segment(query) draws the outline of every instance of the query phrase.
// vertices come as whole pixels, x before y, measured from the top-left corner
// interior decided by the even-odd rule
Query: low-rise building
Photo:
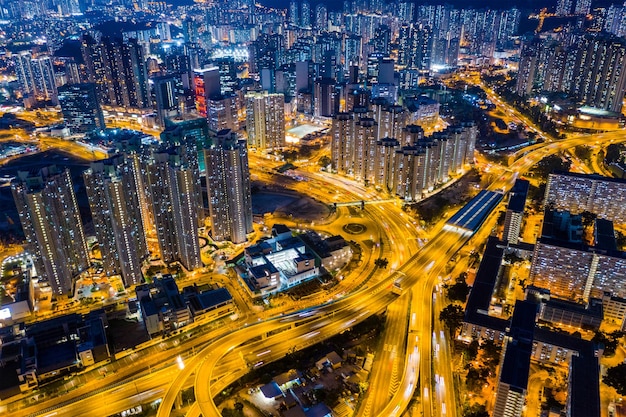
[[[191,313],[187,304],[179,291],[174,278],[170,275],[165,275],[160,278],[155,278],[151,284],[143,284],[136,287],[137,298],[140,303],[143,321],[147,332],[151,336],[161,333],[168,333],[185,325],[192,321]]]
[[[244,282],[249,295],[254,298],[266,296],[276,292],[288,289],[306,281],[316,278],[320,275],[320,268],[329,268],[333,270],[345,265],[350,260],[351,252],[347,243],[341,237],[334,237],[323,239],[314,233],[308,232],[303,235],[293,235],[290,229],[283,225],[279,224],[272,228],[272,238],[261,241],[254,245],[247,248],[244,253],[244,262],[236,267],[237,273]]]
[[[600,414],[600,401],[599,390],[600,378],[599,359],[600,353],[594,343],[565,333],[556,332],[535,326],[537,307],[532,300],[518,301],[511,320],[491,316],[487,314],[502,260],[504,244],[491,237],[482,260],[468,301],[462,330],[459,339],[468,343],[472,340],[491,340],[505,343],[494,412],[495,416],[511,416],[520,415],[523,406],[527,388],[528,366],[533,361],[547,364],[569,366],[568,398],[566,408],[567,415],[580,417]],[[547,294],[547,291],[530,291],[534,296]],[[521,305],[523,310],[517,311]]]
[[[93,311],[86,315],[70,314],[39,322],[28,326],[20,325],[8,327],[0,336],[0,375],[12,381],[3,381],[3,385],[13,385],[23,392],[33,389],[43,383],[105,360],[111,356],[106,335],[107,320],[103,309]]]
[[[610,295],[610,292],[605,292],[603,299],[604,316],[604,320],[612,324],[619,325],[622,331],[626,331],[626,299]]]

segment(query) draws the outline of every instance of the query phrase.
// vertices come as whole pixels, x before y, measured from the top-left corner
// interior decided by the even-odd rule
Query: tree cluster
[[[603,382],[608,385],[616,389],[619,395],[626,395],[626,363],[622,363],[614,367],[608,368],[606,372],[606,376],[603,378]]]
[[[452,301],[458,301],[464,303],[466,300],[469,293],[469,287],[466,282],[467,273],[463,273],[456,279],[455,283],[448,287],[447,294],[448,298]]]
[[[447,327],[451,334],[455,333],[457,329],[461,327],[464,316],[464,311],[462,307],[454,304],[450,304],[441,311],[439,316],[439,320],[444,322],[444,325]]]

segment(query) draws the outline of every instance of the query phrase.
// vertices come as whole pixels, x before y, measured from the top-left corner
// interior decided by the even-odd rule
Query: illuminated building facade
[[[41,281],[47,281],[55,296],[72,292],[72,278],[89,267],[89,256],[77,202],[69,170],[62,171],[51,165],[35,173],[19,171],[17,178],[12,184],[12,192],[27,242],[34,255],[36,269]]]
[[[247,149],[245,140],[238,140],[235,134],[230,132],[222,132],[215,139],[211,147],[204,150],[206,165],[206,175],[212,236],[216,241],[229,240],[235,243],[241,243],[247,240],[247,235],[253,231],[250,180]]]
[[[188,270],[193,270],[202,266],[198,235],[198,214],[196,189],[196,183],[193,170],[187,164],[180,148],[172,148],[162,151],[155,151],[148,162],[146,168],[153,215],[162,258],[165,263],[178,261]]]
[[[120,38],[114,38],[98,35],[94,37],[83,34],[82,43],[82,52],[90,82],[95,83],[99,99],[102,104],[123,108],[146,108],[151,107],[150,90],[148,82],[146,58],[143,47],[136,39],[132,38],[125,41]]]
[[[24,95],[37,101],[52,101],[53,104],[57,104],[57,88],[55,83],[54,70],[51,57],[45,54],[34,57],[30,51],[22,51],[13,55],[13,62],[18,82],[20,89]],[[25,103],[28,108],[33,102],[26,99]]]
[[[267,92],[255,92],[246,95],[246,124],[248,135],[248,143],[251,147],[262,150],[281,148],[285,146],[285,103],[283,94],[270,94]]]
[[[86,133],[98,129],[102,129],[106,128],[103,114],[97,98],[95,84],[91,83],[69,85],[68,84],[58,88],[58,96],[65,124],[69,127],[72,133]]]
[[[577,214],[587,211],[595,214],[600,218],[607,219],[619,223],[626,223],[626,180],[599,176],[566,172],[558,172],[549,174],[544,201],[546,206],[556,210],[564,210]]]
[[[367,117],[368,112],[340,113],[334,117],[331,132],[331,166],[336,172],[365,181],[409,201],[419,200],[437,185],[447,182],[451,176],[461,173],[465,166],[473,163],[473,155],[478,128],[471,123],[452,126],[425,139],[422,127],[415,125],[406,125],[400,130],[399,123],[393,121],[404,113],[399,111],[393,111],[396,106],[392,106],[391,111],[375,111],[379,108],[374,104],[374,115],[379,115],[385,124],[383,131],[397,131],[398,138],[387,137],[378,139],[377,135],[381,128],[374,118]]]
[[[138,285],[142,280],[142,262],[148,257],[148,253],[137,188],[135,167],[131,158],[122,155],[106,160],[92,163],[89,169],[83,173],[84,180],[97,238],[102,256],[104,271],[109,276],[121,274],[125,286]]]
[[[211,68],[194,69],[193,74],[196,110],[201,116],[207,117],[208,111],[208,103],[209,99],[215,99],[221,97],[220,75],[218,67],[209,67]]]

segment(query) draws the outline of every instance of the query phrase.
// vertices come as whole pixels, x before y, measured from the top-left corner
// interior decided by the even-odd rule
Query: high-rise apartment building
[[[617,112],[621,111],[626,85],[626,73],[623,69],[626,65],[626,42],[622,39],[612,37],[608,38],[603,36],[586,36],[576,44],[578,52],[572,84],[567,91],[580,100],[591,106],[601,109]]]
[[[62,171],[51,165],[35,173],[18,171],[17,179],[12,183],[12,191],[24,233],[29,247],[34,255],[36,269],[41,281],[47,281],[55,295],[65,294],[72,291],[73,278],[89,266],[89,256],[77,202],[69,170]]]
[[[58,88],[58,97],[62,112],[65,124],[69,127],[72,133],[84,133],[99,129],[103,129],[106,127],[104,117],[97,96],[95,84],[91,83],[83,84],[67,84]]]
[[[530,278],[534,286],[549,289],[552,295],[577,302],[586,301],[591,297],[601,298],[604,292],[609,292],[613,295],[624,298],[626,294],[626,258],[623,253],[611,249],[610,245],[603,244],[608,241],[605,237],[598,240],[594,246],[589,246],[582,241],[583,231],[581,216],[573,215],[566,211],[546,210],[541,238],[536,242],[530,273]]]
[[[567,172],[558,172],[549,174],[544,201],[546,206],[556,210],[565,210],[577,214],[587,211],[595,214],[600,218],[611,220],[617,223],[626,223],[626,181],[622,179],[609,178],[593,174],[582,174]]]
[[[229,240],[235,243],[241,243],[247,240],[247,235],[253,231],[250,180],[247,149],[245,140],[238,140],[235,134],[230,132],[222,132],[220,136],[216,137],[211,147],[205,150],[207,188],[209,195],[209,209],[211,220],[211,233],[214,240]]]
[[[82,40],[82,54],[88,71],[89,81],[95,83],[99,98],[102,104],[118,107],[129,108],[146,108],[151,106],[146,61],[143,47],[136,39],[132,38],[125,41],[120,38],[102,37],[98,36],[94,37],[84,34]]]
[[[398,64],[410,69],[427,70],[430,68],[430,61],[432,44],[431,39],[432,34],[430,28],[426,26],[413,23],[407,23],[400,26],[398,41],[399,46],[398,51]]]
[[[233,57],[226,57],[222,58],[219,58],[212,61],[214,65],[218,68],[220,79],[220,90],[221,94],[227,96],[235,93],[238,88],[239,81],[237,77],[237,69],[235,61]]]
[[[626,297],[626,259],[616,253],[608,254],[597,252],[592,248],[541,238],[536,242],[530,274],[530,278],[535,286],[543,288],[549,288],[552,294],[559,297],[578,302],[587,300],[591,297],[601,297],[604,291],[608,291],[617,296],[622,298]]]
[[[576,0],[574,11],[574,14],[586,15],[590,13],[591,7],[591,0]]]
[[[215,100],[221,97],[221,92],[220,75],[218,67],[209,67],[211,68],[195,69],[193,73],[196,109],[199,114],[206,117],[208,113],[208,101],[211,99]]]
[[[176,73],[152,78],[152,81],[156,107],[156,117],[158,125],[164,127],[166,118],[174,118],[178,116],[182,113],[181,105],[183,92],[181,73]]]
[[[198,213],[198,226],[202,227],[206,218],[202,194],[202,185],[200,175],[204,170],[205,166],[203,149],[210,145],[209,128],[206,119],[193,114],[188,114],[181,117],[173,118],[169,118],[165,120],[165,128],[161,133],[160,137],[162,142],[168,146],[178,146],[186,166],[192,171],[192,176],[195,181],[195,193],[197,200],[195,206]]]
[[[535,323],[538,310],[538,305],[533,302],[517,300],[514,311],[506,337],[501,356],[495,402],[493,413],[493,417],[519,417],[523,415],[525,400],[528,388],[528,379],[530,367],[531,356],[533,348]]]
[[[36,101],[52,101],[53,104],[57,104],[57,89],[55,81],[55,74],[51,57],[45,54],[34,57],[30,51],[22,51],[13,55],[13,62],[15,71],[20,89],[25,96]],[[26,100],[25,103],[27,107],[33,102]]]
[[[363,181],[366,183],[373,183],[375,178],[375,167],[376,163],[375,159],[376,153],[378,125],[374,119],[369,117],[361,117],[353,124],[354,149],[353,156],[352,173],[355,179]]]
[[[538,59],[543,42],[540,38],[536,38],[522,48],[515,89],[516,93],[522,96],[528,96],[533,89],[538,65]]]
[[[571,15],[572,12],[573,0],[558,0],[557,3],[556,9],[556,13],[554,13],[558,16],[567,16]]]
[[[382,98],[376,98],[372,100],[372,109],[373,117],[378,123],[378,127],[377,138],[381,138],[389,137],[401,139],[402,135],[402,131],[409,121],[409,113],[403,106],[395,105],[388,105],[386,99]]]
[[[622,39],[602,33],[592,33],[581,37],[572,45],[563,42],[547,41],[538,38],[534,39],[527,45],[522,50],[516,86],[516,92],[524,97],[534,90],[565,92],[571,97],[589,106],[608,111],[620,112],[626,86],[626,72],[622,70],[626,63],[626,42]]]
[[[246,124],[248,135],[248,142],[249,146],[262,150],[281,148],[285,146],[285,137],[284,94],[270,94],[266,92],[256,92],[254,93],[249,93],[245,96],[246,102]]]
[[[311,28],[311,10],[310,3],[307,1],[303,1],[301,4],[301,18],[300,23],[303,28]]]
[[[331,130],[331,168],[341,174],[365,181],[400,197],[412,201],[421,199],[437,185],[447,182],[451,175],[459,174],[465,166],[473,163],[473,155],[478,128],[471,123],[452,126],[425,139],[422,127],[415,125],[403,125],[407,118],[401,117],[404,113],[399,106],[381,107],[374,103],[372,113],[364,109],[350,113],[339,113],[333,119]],[[385,136],[380,138],[381,133],[394,132],[396,137]],[[374,114],[373,119],[367,114]]]
[[[353,140],[353,113],[347,113],[343,112],[337,114],[333,119],[331,130],[331,167],[338,173],[344,175],[352,174],[353,147],[354,149]]]
[[[120,274],[126,287],[142,283],[142,263],[148,257],[148,253],[136,179],[141,174],[136,172],[132,159],[122,155],[106,160],[92,163],[89,169],[83,173],[84,180],[96,234],[102,256],[104,271],[109,276]]]
[[[320,31],[328,29],[328,10],[326,6],[322,4],[317,4],[315,10],[315,27]]]
[[[202,266],[198,235],[198,216],[196,179],[193,171],[187,163],[183,155],[184,151],[179,148],[171,148],[163,151],[155,151],[146,165],[149,191],[159,245],[163,261],[167,263],[178,261],[188,270],[193,270]]]
[[[206,101],[206,115],[209,127],[209,129],[215,132],[226,130],[238,131],[240,127],[239,116],[239,111],[241,107],[241,101],[237,95],[230,95],[226,96],[219,96],[211,98]]]
[[[314,82],[314,115],[317,117],[332,117],[339,111],[339,96],[336,89],[336,83],[334,79],[330,78],[320,78]]]
[[[299,4],[299,3],[295,1],[291,1],[289,4],[289,9],[288,20],[289,24],[293,25],[297,25],[300,23]]]

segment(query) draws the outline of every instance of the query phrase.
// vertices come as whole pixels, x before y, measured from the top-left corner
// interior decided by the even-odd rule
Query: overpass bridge
[[[366,205],[377,204],[392,203],[398,201],[398,199],[383,199],[381,200],[362,200],[347,202],[337,202],[330,204],[331,209],[332,208],[352,206],[361,206],[362,209]]]

